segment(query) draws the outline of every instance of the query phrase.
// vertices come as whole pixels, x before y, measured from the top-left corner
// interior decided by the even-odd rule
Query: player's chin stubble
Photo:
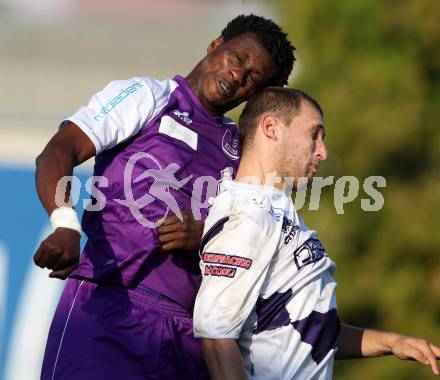
[[[297,146],[292,146],[292,145],[283,149],[278,156],[279,170],[279,176],[283,178],[292,178],[296,182],[300,178],[307,177],[311,180],[311,163],[304,159],[305,156],[303,151]]]

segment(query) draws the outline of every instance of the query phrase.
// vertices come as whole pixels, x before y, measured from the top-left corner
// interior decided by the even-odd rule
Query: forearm
[[[241,355],[235,339],[202,339],[202,344],[204,355],[212,380],[221,380],[225,379],[232,380],[245,380],[246,378],[245,372]]]
[[[381,356],[393,354],[400,359],[405,360],[412,359],[431,367],[433,373],[437,375],[440,373],[436,360],[440,358],[440,348],[425,339],[406,336],[394,333],[368,329],[363,329],[348,325],[342,324],[341,329],[340,342],[338,350],[336,354],[336,359],[353,359],[357,358]]]
[[[66,122],[64,127],[51,139],[43,151],[36,159],[36,186],[38,195],[44,207],[49,214],[60,205],[66,203],[70,195],[70,186],[65,186],[59,187],[61,191],[57,195],[57,186],[60,180],[66,176],[72,176],[73,168],[96,154],[95,148],[92,142],[79,127],[70,122]]]
[[[59,194],[56,194],[57,186],[61,178],[65,176],[71,176],[73,172],[74,163],[71,157],[56,150],[53,150],[47,147],[38,157],[36,161],[36,168],[35,179],[37,192],[40,200],[43,206],[49,215],[59,204],[63,204],[70,196],[70,187],[66,188],[66,190]],[[55,196],[57,195],[59,199]]]
[[[399,335],[392,333],[369,329],[365,329],[345,324],[341,324],[341,332],[338,350],[336,354],[336,359],[351,359],[367,357],[374,357],[392,354],[392,340]]]

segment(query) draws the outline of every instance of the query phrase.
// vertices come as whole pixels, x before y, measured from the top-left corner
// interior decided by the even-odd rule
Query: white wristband
[[[75,230],[81,234],[81,226],[76,212],[73,208],[69,207],[58,207],[51,213],[50,218],[51,223],[54,230],[60,227],[65,228],[69,228]]]

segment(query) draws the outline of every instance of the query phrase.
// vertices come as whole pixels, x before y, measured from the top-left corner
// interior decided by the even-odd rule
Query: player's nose
[[[323,161],[327,159],[328,155],[327,147],[322,139],[319,139],[316,148],[316,154],[319,158],[319,159]]]
[[[238,67],[233,67],[235,68],[231,68],[231,73],[233,81],[239,83],[237,84],[242,85],[245,77],[246,75],[246,70],[242,68]]]

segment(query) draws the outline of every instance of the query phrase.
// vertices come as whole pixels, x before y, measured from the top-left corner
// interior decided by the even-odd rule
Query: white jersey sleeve
[[[201,287],[196,299],[194,313],[194,332],[196,337],[210,338],[214,339],[229,338],[237,339],[247,319],[255,305],[277,246],[276,239],[269,238],[267,223],[257,224],[247,213],[237,213],[228,217],[222,218],[209,230],[205,234],[202,240],[201,267],[203,277]],[[216,236],[209,238],[210,231],[214,231]],[[209,241],[204,244],[208,237]]]
[[[74,114],[63,121],[60,126],[67,120],[76,124],[91,140],[95,146],[97,154],[104,150],[109,149],[138,133],[142,126],[156,116],[166,104],[171,93],[178,84],[171,80],[158,81],[147,77],[135,77],[127,80],[117,80],[110,83],[101,91],[92,96],[87,106],[83,106]]]

